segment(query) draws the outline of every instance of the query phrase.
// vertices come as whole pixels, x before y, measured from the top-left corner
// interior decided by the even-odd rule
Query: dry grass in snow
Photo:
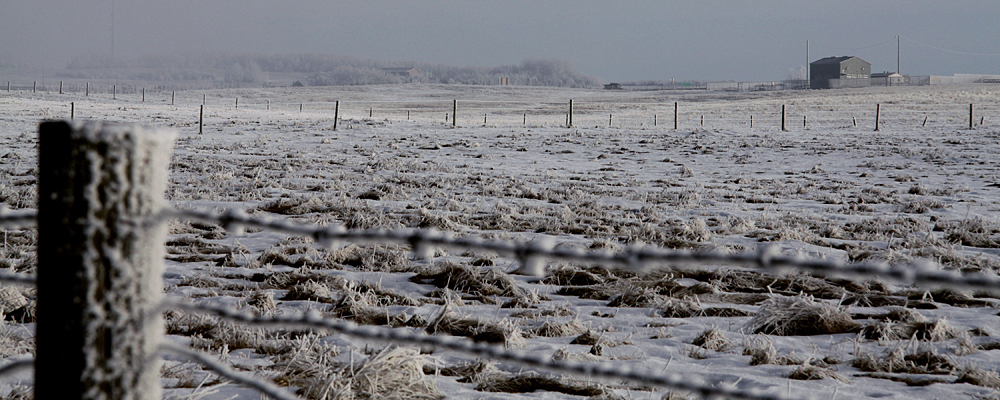
[[[795,336],[833,334],[854,332],[861,328],[860,324],[854,321],[848,313],[834,305],[821,301],[814,300],[811,296],[799,296],[793,297],[775,296],[762,304],[756,315],[746,324],[746,330],[750,333],[771,334],[781,336]]]

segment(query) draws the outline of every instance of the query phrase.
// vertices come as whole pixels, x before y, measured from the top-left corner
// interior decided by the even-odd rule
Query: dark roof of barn
[[[853,58],[858,58],[855,56],[839,56],[837,57],[827,57],[813,62],[810,64],[839,64],[843,62]]]

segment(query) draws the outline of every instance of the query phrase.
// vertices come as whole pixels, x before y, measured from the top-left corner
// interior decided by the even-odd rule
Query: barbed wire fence
[[[54,296],[52,281],[76,281],[47,268],[53,260],[66,263],[67,259],[51,256],[53,229],[67,232],[67,243],[92,242],[105,231],[123,233],[90,250],[111,256],[102,259],[84,251],[83,267],[129,271],[125,274],[103,276],[114,287],[144,287],[160,282],[163,254],[138,245],[134,241],[155,243],[162,252],[165,222],[176,219],[194,220],[216,224],[237,235],[247,226],[312,238],[318,246],[331,246],[341,242],[354,242],[407,245],[419,257],[429,257],[436,248],[488,251],[519,260],[522,274],[543,276],[546,261],[559,261],[643,271],[662,264],[699,266],[708,265],[742,266],[765,271],[801,271],[822,275],[876,278],[928,287],[966,288],[992,292],[1000,291],[1000,276],[944,270],[930,260],[894,266],[886,263],[849,264],[834,260],[816,260],[778,255],[770,247],[754,253],[736,254],[706,253],[635,246],[613,253],[596,250],[556,248],[550,240],[520,241],[488,240],[476,237],[456,237],[452,233],[414,229],[377,230],[348,230],[341,227],[302,226],[283,219],[248,215],[239,210],[213,212],[151,207],[152,196],[162,196],[164,182],[155,183],[167,173],[162,158],[167,140],[162,131],[147,132],[135,126],[50,122],[40,126],[40,210],[0,211],[0,227],[39,225],[39,276],[0,272],[0,283],[39,286],[38,338],[66,332],[48,332],[56,315],[48,298]],[[263,327],[297,327],[329,330],[356,338],[452,350],[476,356],[509,361],[558,372],[632,381],[706,396],[748,399],[782,399],[785,395],[737,389],[722,382],[709,382],[695,374],[666,373],[603,363],[588,363],[560,360],[457,337],[424,334],[404,328],[363,327],[346,320],[325,318],[315,313],[263,317],[227,307],[210,306],[179,299],[159,299],[161,290],[123,292],[104,299],[72,292],[61,296],[65,302],[97,301],[103,309],[142,328],[135,332],[117,332],[118,326],[104,326],[106,316],[88,314],[88,307],[75,307],[83,315],[69,318],[70,323],[114,337],[110,342],[117,350],[132,345],[118,340],[139,338],[135,353],[113,350],[87,353],[102,367],[113,368],[130,365],[140,371],[105,370],[92,377],[93,371],[51,369],[53,342],[38,339],[36,359],[15,359],[0,368],[0,378],[34,366],[36,398],[46,398],[44,384],[80,379],[82,389],[109,388],[119,392],[139,393],[136,398],[158,398],[160,391],[147,389],[158,384],[159,368],[147,359],[168,352],[201,364],[224,378],[254,388],[275,399],[296,399],[293,394],[267,381],[233,370],[213,357],[182,346],[161,343],[162,330],[151,329],[168,309],[213,315],[229,321]],[[55,167],[55,162],[93,163],[95,176],[75,176],[68,181],[52,182],[53,176],[69,175]],[[120,194],[107,199],[112,205],[51,195],[63,191],[84,196]],[[125,354],[136,359],[119,365],[106,358]],[[118,310],[115,301],[141,304],[135,309]],[[72,162],[57,156],[64,151],[76,152],[78,160]],[[115,187],[111,188],[92,188],[94,182]],[[135,284],[137,269],[153,275],[139,276]],[[92,217],[112,209],[102,220]],[[59,353],[58,363],[65,363],[66,353]],[[94,271],[77,276],[94,279]],[[77,252],[81,249],[70,245],[65,251]],[[107,283],[84,281],[88,286]],[[125,172],[117,163],[129,165]],[[78,219],[75,212],[90,218]]]
[[[335,101],[306,101],[268,100],[254,94],[248,99],[221,92],[209,94],[202,91],[174,91],[159,89],[147,91],[132,84],[117,86],[67,84],[59,93],[75,97],[77,102],[66,103],[66,116],[87,116],[86,104],[108,101],[135,105],[144,103],[191,108],[192,120],[204,112],[205,125],[217,124],[222,118],[228,121],[253,118],[250,113],[266,112],[278,117],[290,113],[305,113],[334,119],[345,124],[409,121],[455,127],[483,126],[490,127],[554,127],[709,130],[741,129],[802,131],[814,129],[907,129],[935,127],[973,128],[985,125],[994,125],[1000,112],[1000,103],[991,100],[981,104],[887,100],[881,105],[874,95],[869,104],[829,104],[788,99],[757,100],[753,103],[734,102],[722,91],[723,102],[700,100],[664,101],[663,96],[633,98],[605,93],[592,94],[589,99],[578,100],[573,106],[571,99],[559,100],[548,98],[521,100],[454,99],[374,100],[347,99]],[[14,93],[55,93],[53,88],[32,83],[13,87]]]

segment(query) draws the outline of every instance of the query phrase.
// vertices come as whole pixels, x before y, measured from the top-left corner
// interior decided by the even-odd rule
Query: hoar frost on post
[[[39,126],[39,180],[37,350],[35,380],[35,399],[160,399],[158,346],[162,333],[162,318],[158,310],[163,291],[160,265],[164,255],[165,225],[150,222],[163,206],[170,153],[175,135],[170,131],[113,123],[51,121]]]

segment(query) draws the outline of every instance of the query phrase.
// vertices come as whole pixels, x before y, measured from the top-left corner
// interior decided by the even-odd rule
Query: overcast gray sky
[[[874,71],[896,70],[896,35],[902,35],[902,72],[907,74],[1000,73],[1000,0],[694,0],[688,1],[642,0],[597,1],[593,0],[378,0],[354,1],[294,0],[0,0],[0,66],[62,67],[71,55],[112,52],[112,8],[114,12],[114,51],[117,59],[130,58],[151,53],[194,51],[218,51],[254,53],[323,53],[375,59],[481,66],[515,64],[529,57],[570,60],[580,71],[608,81],[690,79],[723,80],[780,80],[806,62],[806,39],[811,40],[810,60],[837,55],[857,55],[873,63]]]

